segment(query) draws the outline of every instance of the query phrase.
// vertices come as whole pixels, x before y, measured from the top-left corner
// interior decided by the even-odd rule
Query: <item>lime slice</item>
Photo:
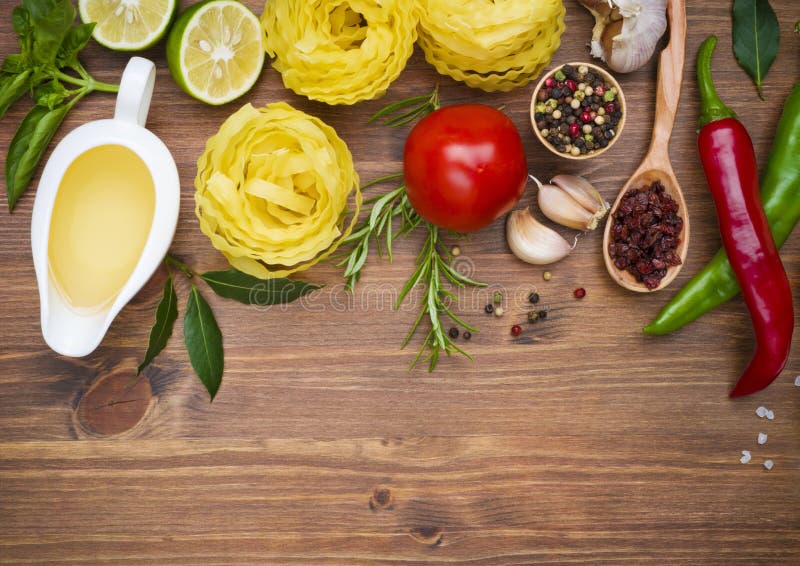
[[[256,16],[245,6],[234,0],[206,0],[190,7],[179,16],[168,37],[167,44],[167,60],[172,77],[183,90],[193,97],[212,105],[221,105],[239,97],[250,90],[260,75],[265,57],[260,23]]]
[[[176,11],[178,0],[79,0],[79,9],[80,17],[83,22],[96,22],[92,35],[97,42],[110,49],[118,51],[131,51],[142,50],[155,44],[164,36]]]

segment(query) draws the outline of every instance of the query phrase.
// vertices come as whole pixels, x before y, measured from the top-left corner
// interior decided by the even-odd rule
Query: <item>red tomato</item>
[[[512,121],[503,113],[489,106],[477,104],[466,104],[444,107],[426,116],[409,132],[404,151],[404,177],[408,198],[415,210],[426,220],[439,227],[458,232],[472,232],[482,228],[513,208],[523,193],[527,177],[527,163],[521,139]]]

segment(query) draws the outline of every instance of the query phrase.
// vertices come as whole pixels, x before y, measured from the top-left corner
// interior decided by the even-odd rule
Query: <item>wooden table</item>
[[[781,51],[766,80],[764,103],[731,55],[730,2],[689,2],[686,77],[670,153],[692,214],[693,232],[687,266],[667,291],[640,297],[612,283],[602,264],[600,230],[582,237],[573,255],[551,268],[552,281],[543,281],[542,270],[519,262],[508,252],[501,221],[460,243],[463,259],[491,289],[462,296],[461,312],[482,330],[466,345],[476,361],[457,357],[442,361],[435,373],[407,370],[421,336],[405,351],[398,348],[417,311],[411,305],[393,312],[390,302],[410,272],[420,235],[399,242],[393,264],[373,258],[354,298],[344,294],[339,271],[329,264],[309,271],[305,278],[327,286],[303,303],[261,310],[218,299],[206,290],[225,336],[226,364],[223,384],[213,405],[191,369],[183,345],[180,318],[168,347],[139,380],[135,378],[165,274],[161,270],[117,319],[99,349],[83,360],[54,355],[43,343],[29,240],[33,191],[22,199],[14,214],[0,213],[0,321],[0,563],[161,564],[367,564],[441,561],[495,564],[568,563],[800,563],[800,391],[793,382],[800,369],[798,343],[783,376],[764,393],[734,402],[726,396],[753,349],[750,322],[739,298],[672,336],[644,337],[640,329],[719,247],[715,216],[694,148],[699,99],[692,66],[698,45],[712,31],[721,37],[714,63],[718,91],[744,118],[763,168],[782,104],[800,68],[800,38],[790,32],[800,13],[794,0],[772,0],[782,26]],[[652,121],[656,60],[621,80],[629,101],[627,130],[606,157],[579,164],[555,158],[536,141],[528,123],[529,86],[506,94],[484,94],[439,77],[417,52],[384,99],[347,108],[311,103],[283,89],[279,75],[270,67],[246,98],[221,108],[210,108],[185,96],[171,81],[161,45],[143,53],[158,64],[156,93],[148,125],[172,149],[183,181],[181,219],[171,252],[198,269],[225,268],[226,262],[200,231],[193,210],[194,164],[207,139],[239,104],[284,100],[329,122],[349,144],[363,180],[399,171],[405,132],[367,124],[367,117],[387,102],[427,91],[439,80],[444,103],[475,101],[504,107],[523,135],[531,172],[544,179],[561,172],[585,175],[611,200],[644,155]],[[592,17],[573,0],[567,0],[567,30],[553,64],[586,58]],[[128,56],[91,45],[82,60],[100,80],[117,81]],[[56,138],[84,122],[112,115],[114,97],[98,93],[79,103]],[[793,285],[800,283],[800,236],[793,234],[782,254]],[[527,326],[525,297],[536,288],[550,314],[544,323]],[[3,155],[28,103],[20,103],[0,122],[0,149]],[[16,51],[9,15],[14,2],[2,0],[0,53]],[[509,309],[503,318],[486,317],[482,309],[493,289],[504,289]],[[774,410],[773,422],[755,416],[759,404]],[[515,322],[526,326],[517,340],[508,331]],[[753,452],[750,464],[740,464],[741,449]],[[588,290],[582,301],[571,296],[577,286]],[[189,283],[180,281],[178,292],[185,301]],[[769,435],[765,446],[755,442],[759,431]],[[775,462],[772,472],[761,466],[768,457]],[[260,2],[246,2],[259,14]]]

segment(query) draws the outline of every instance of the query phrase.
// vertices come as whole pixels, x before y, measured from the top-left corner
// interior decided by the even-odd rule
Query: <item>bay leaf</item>
[[[155,359],[164,348],[173,331],[174,325],[178,315],[177,302],[177,296],[174,287],[172,276],[169,276],[165,283],[161,299],[158,304],[156,311],[156,318],[150,332],[148,347],[143,361],[139,366],[137,370],[137,375]]]
[[[767,0],[734,0],[733,7],[733,48],[736,58],[740,65],[751,77],[757,89],[760,99],[764,99],[762,87],[763,80],[775,58],[778,52],[779,44],[779,24],[775,13]]]
[[[320,288],[320,286],[301,281],[295,281],[285,278],[261,279],[234,269],[222,271],[211,271],[203,273],[199,276],[209,285],[216,294],[225,298],[232,299],[244,304],[264,306],[289,303],[307,294]]]
[[[220,386],[223,372],[224,358],[222,336],[211,308],[201,295],[196,287],[192,286],[184,318],[184,338],[186,347],[193,369],[209,393],[212,402]]]

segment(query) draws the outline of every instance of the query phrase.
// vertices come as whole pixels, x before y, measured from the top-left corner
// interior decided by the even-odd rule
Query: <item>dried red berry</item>
[[[545,81],[545,85],[547,88],[551,88],[555,85],[555,81],[552,77],[548,77]]]
[[[519,336],[522,332],[522,327],[519,325],[513,325],[511,328],[511,333],[514,337]]]
[[[569,133],[571,137],[576,138],[580,135],[581,132],[580,127],[577,122],[570,124],[569,131]]]
[[[586,292],[584,288],[576,288],[574,292],[574,296],[579,299],[581,299],[585,297],[586,296]]]
[[[593,121],[593,119],[590,112],[588,111],[583,111],[580,116],[580,120],[583,122],[589,122]]]
[[[678,215],[678,204],[666,191],[662,184],[657,181],[651,185],[629,190],[623,197],[612,219],[611,242],[608,247],[609,253],[617,268],[627,270],[649,289],[657,288],[662,278],[666,275],[667,267],[680,264],[681,260],[676,251],[680,241],[679,235],[684,222]]]
[[[616,103],[612,102],[608,102],[604,107],[607,114],[612,114],[617,111],[617,107]]]
[[[566,86],[573,92],[577,89],[577,85],[576,81],[572,80],[569,80],[565,81]]]

